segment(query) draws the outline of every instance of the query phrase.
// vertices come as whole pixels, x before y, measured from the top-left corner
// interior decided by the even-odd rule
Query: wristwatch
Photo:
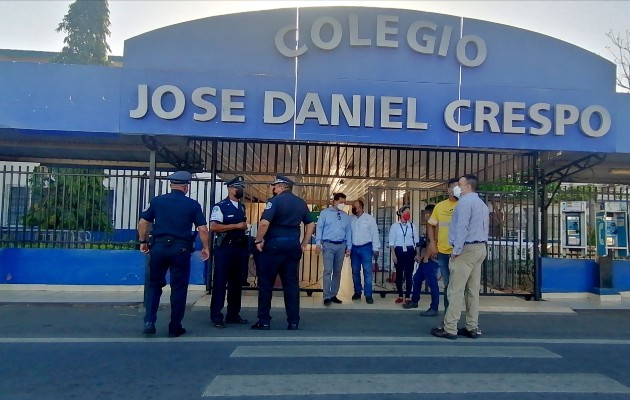
[[[254,244],[259,244],[264,242],[264,240],[259,240],[261,241],[255,241]]]
[[[139,243],[142,244],[147,244],[148,243],[147,240],[140,240]]]

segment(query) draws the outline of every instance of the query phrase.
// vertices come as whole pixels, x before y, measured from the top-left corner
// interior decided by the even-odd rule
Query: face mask
[[[452,190],[453,196],[457,198],[460,198],[461,196],[461,187],[457,186],[455,186]]]
[[[354,207],[352,207],[352,211],[351,209],[353,215],[357,215],[357,209]]]
[[[244,195],[244,193],[243,189],[237,189],[235,193],[235,197],[238,199],[241,199]]]
[[[337,207],[339,210],[343,210],[345,206],[345,203],[341,202],[339,203],[338,203]]]
[[[402,214],[401,219],[405,222],[409,221],[410,219],[410,213],[406,212],[407,213]]]

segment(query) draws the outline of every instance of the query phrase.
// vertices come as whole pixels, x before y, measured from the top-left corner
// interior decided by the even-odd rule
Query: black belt
[[[345,243],[345,240],[337,241],[327,240],[323,240],[323,242],[327,243],[338,244],[336,245]]]
[[[372,242],[370,242],[360,245],[353,245],[353,248],[357,248],[367,246],[369,245],[370,247],[372,244]]]
[[[465,242],[464,245],[475,244],[486,244],[486,241],[473,241],[469,242]]]
[[[294,241],[299,240],[299,237],[269,237],[271,238],[267,238],[266,241]]]
[[[176,242],[181,243],[191,243],[193,239],[189,240],[186,240],[181,238],[173,237],[158,237],[154,238],[155,243],[172,243]]]
[[[246,239],[244,238],[240,239],[226,239],[220,244],[223,245],[227,245],[242,246],[246,246],[248,243]]]

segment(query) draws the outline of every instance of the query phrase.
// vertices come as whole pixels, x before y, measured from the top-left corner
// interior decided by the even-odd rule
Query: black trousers
[[[302,256],[302,252],[299,239],[294,241],[276,241],[270,240],[265,243],[263,250],[260,255],[257,270],[259,291],[258,298],[258,321],[265,323],[270,323],[271,319],[270,313],[273,288],[276,278],[279,274],[283,287],[285,308],[287,317],[288,324],[299,324],[300,319],[299,314],[300,300],[298,270],[300,260]]]
[[[405,298],[410,298],[413,280],[413,272],[416,252],[414,247],[408,247],[407,251],[403,251],[403,248],[398,246],[394,249],[397,260],[397,264],[395,264],[396,274],[396,286],[399,297],[403,297],[403,279],[405,283]]]
[[[144,321],[155,323],[157,318],[157,313],[162,293],[162,289],[166,284],[166,274],[170,269],[170,278],[171,294],[170,298],[171,308],[171,316],[169,326],[169,331],[175,331],[180,328],[185,312],[188,287],[190,276],[190,260],[191,256],[189,244],[182,242],[176,242],[170,245],[162,243],[157,243],[152,246],[150,250],[150,259],[149,263],[150,273],[148,287],[146,311]]]
[[[243,282],[242,275],[243,268],[246,270],[249,258],[249,251],[247,243],[238,246],[232,245],[223,245],[219,247],[215,247],[214,258],[214,266],[213,281],[210,310],[210,319],[214,323],[223,321],[224,317],[222,311],[226,296],[226,288],[227,290],[227,319],[235,319],[240,316],[242,287]]]

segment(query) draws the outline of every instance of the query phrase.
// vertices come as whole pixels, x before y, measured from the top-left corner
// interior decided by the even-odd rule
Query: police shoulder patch
[[[220,207],[216,205],[215,205],[212,210],[213,212],[220,211]]]
[[[265,210],[271,209],[273,204],[271,203],[273,202],[267,202],[265,208]]]

